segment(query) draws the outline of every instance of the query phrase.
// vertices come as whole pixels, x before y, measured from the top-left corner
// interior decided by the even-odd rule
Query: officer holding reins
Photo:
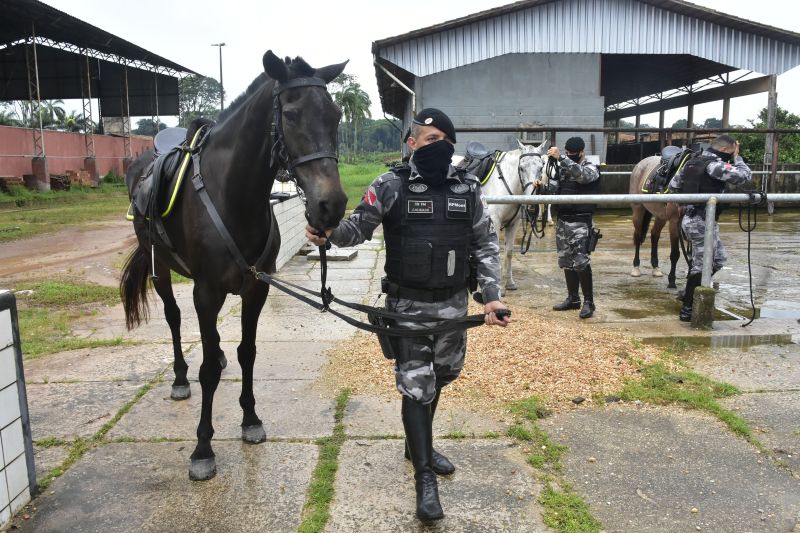
[[[592,242],[596,237],[592,217],[596,206],[592,204],[562,204],[557,206],[556,242],[559,266],[564,272],[568,293],[567,298],[562,302],[554,305],[553,309],[557,311],[580,309],[579,318],[590,318],[596,310],[593,295],[593,283],[590,254],[593,248]],[[557,162],[554,182],[547,185],[547,192],[551,194],[569,195],[584,194],[600,194],[600,175],[597,166],[585,159],[585,143],[581,137],[571,137],[565,144],[566,155],[562,155],[558,147],[551,147],[546,154],[553,160]],[[583,295],[583,306],[578,291],[580,285]],[[541,181],[537,181],[535,186],[542,187]]]
[[[727,135],[721,135],[713,140],[709,148],[686,162],[675,175],[669,185],[670,192],[679,193],[705,193],[718,194],[723,192],[726,183],[739,185],[752,181],[751,170],[739,154],[739,142]],[[701,284],[704,249],[704,238],[706,223],[714,224],[714,242],[712,251],[713,257],[713,274],[721,269],[727,261],[727,253],[719,237],[719,228],[716,223],[722,210],[721,206],[717,207],[715,221],[705,221],[705,204],[689,205],[682,220],[682,228],[687,238],[691,242],[692,262],[684,292],[683,304],[679,314],[680,321],[691,321],[694,290]]]
[[[426,315],[449,319],[466,316],[471,263],[482,292],[486,324],[505,326],[511,321],[508,315],[498,319],[497,311],[508,309],[500,302],[500,267],[498,238],[488,216],[477,177],[456,170],[451,164],[456,136],[453,124],[447,115],[438,109],[423,109],[415,118],[406,142],[412,154],[410,160],[375,179],[352,214],[326,235],[337,246],[353,246],[370,239],[379,223],[383,225],[386,250],[385,277],[383,281],[387,309],[408,315]],[[450,474],[456,469],[447,458],[432,448],[432,425],[442,388],[456,379],[463,368],[466,348],[466,331],[458,330],[438,335],[407,338],[397,337],[382,345],[384,355],[395,360],[396,387],[402,396],[402,418],[406,436],[406,457],[412,461],[415,472],[417,516],[424,521],[438,520],[444,516],[439,500],[436,475]],[[307,238],[316,245],[325,245],[326,239],[317,236],[315,228],[308,226]],[[398,321],[395,326],[413,329],[424,327],[420,323]]]

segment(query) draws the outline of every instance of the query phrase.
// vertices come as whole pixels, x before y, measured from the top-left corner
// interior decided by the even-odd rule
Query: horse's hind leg
[[[633,238],[635,249],[635,253],[633,261],[633,266],[631,272],[631,276],[636,277],[641,277],[640,264],[640,247],[643,242],[646,229],[644,226],[644,220],[647,212],[642,204],[632,204],[632,219],[634,227],[634,234]]]
[[[651,258],[652,274],[655,278],[664,276],[659,267],[658,246],[660,235],[666,222],[666,219],[656,218],[651,231]]]
[[[220,348],[220,339],[216,325],[218,314],[224,303],[226,294],[215,287],[199,283],[196,279],[193,294],[201,334],[203,351],[203,360],[199,370],[199,375],[202,394],[201,416],[197,429],[197,445],[191,456],[189,475],[191,480],[204,480],[211,479],[216,473],[215,457],[211,444],[214,431],[212,423],[212,411],[214,394],[219,383],[222,370],[220,359],[223,354]]]
[[[153,280],[153,285],[164,305],[165,316],[171,332],[174,359],[173,366],[175,379],[172,385],[170,397],[174,400],[183,400],[191,397],[191,390],[187,377],[188,367],[182,351],[180,330],[181,314],[173,293],[169,268],[156,261],[156,276]]]
[[[515,238],[519,223],[519,216],[514,221],[505,228],[504,233],[505,259],[505,269],[506,283],[505,285],[507,290],[517,290],[517,285],[513,278],[512,265],[513,252],[515,244]]]
[[[269,285],[258,281],[253,281],[253,286],[242,293],[242,311],[241,315],[242,331],[242,338],[238,350],[238,359],[242,372],[242,389],[239,401],[243,411],[242,428],[242,440],[251,443],[259,443],[266,440],[266,434],[261,421],[255,411],[255,400],[253,392],[253,371],[256,354],[256,334],[258,320],[268,294]]]
[[[680,258],[679,237],[679,233],[680,229],[679,224],[680,217],[676,215],[674,216],[670,216],[669,221],[670,247],[670,271],[668,275],[668,288],[676,288],[676,267]]]

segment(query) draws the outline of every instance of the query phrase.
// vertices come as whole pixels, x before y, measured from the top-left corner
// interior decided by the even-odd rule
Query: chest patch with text
[[[467,213],[467,199],[463,198],[450,198],[450,196],[447,200],[447,212],[460,212]]]
[[[407,211],[410,214],[433,214],[433,200],[408,200]]]

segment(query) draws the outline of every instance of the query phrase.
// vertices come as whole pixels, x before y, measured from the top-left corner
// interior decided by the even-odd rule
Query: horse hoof
[[[216,470],[215,457],[203,459],[192,459],[189,471],[189,476],[192,481],[203,481],[211,479],[216,475]]]
[[[227,360],[223,353],[219,358],[219,363],[222,369],[225,369],[227,365]]]
[[[506,290],[517,290],[518,288],[516,283],[510,283],[506,285]]]
[[[652,271],[652,276],[655,277],[663,277],[664,274],[663,273],[658,267],[654,267]]]
[[[189,385],[180,386],[172,385],[171,392],[170,396],[172,400],[178,401],[187,399],[191,397],[191,390]]]
[[[256,444],[266,441],[266,433],[261,423],[256,425],[248,426],[242,426],[242,440],[247,443]]]
[[[668,288],[672,289],[677,288],[675,282],[672,282],[668,283]],[[679,295],[679,299],[683,299],[683,295],[682,290],[681,293]]]
[[[641,276],[641,272],[639,267],[633,267],[630,274],[633,277],[639,277]]]

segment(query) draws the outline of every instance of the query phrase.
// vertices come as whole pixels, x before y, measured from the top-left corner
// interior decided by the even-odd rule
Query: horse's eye
[[[290,110],[285,110],[283,111],[284,117],[286,120],[294,122],[298,121],[300,117],[300,110],[296,109],[288,109]]]

